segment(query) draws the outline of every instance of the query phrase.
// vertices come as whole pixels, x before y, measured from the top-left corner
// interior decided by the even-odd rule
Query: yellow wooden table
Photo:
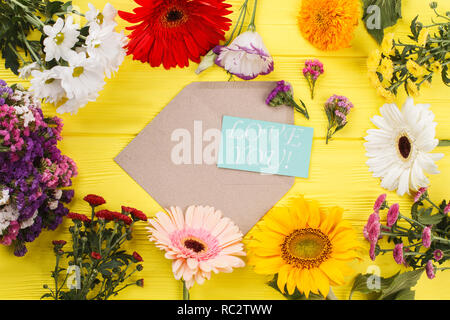
[[[308,198],[318,200],[324,205],[339,205],[346,209],[344,215],[358,231],[360,241],[368,248],[361,232],[377,196],[383,192],[378,179],[372,177],[368,169],[363,144],[367,129],[375,127],[369,122],[384,102],[369,83],[366,70],[366,57],[377,45],[367,33],[362,23],[358,26],[351,48],[329,53],[317,50],[302,38],[295,23],[301,0],[259,0],[256,25],[275,61],[275,72],[256,79],[271,81],[284,79],[292,83],[297,98],[301,98],[308,104],[311,121],[296,114],[296,125],[314,126],[315,133],[309,179],[296,179],[295,187],[287,194],[302,193]],[[194,62],[187,68],[167,71],[162,68],[153,68],[127,57],[116,76],[108,81],[98,100],[88,105],[75,116],[64,115],[64,140],[59,144],[63,152],[76,160],[80,175],[74,180],[75,198],[70,207],[73,212],[87,213],[87,205],[81,200],[85,194],[94,193],[104,196],[108,203],[108,208],[118,210],[122,204],[140,208],[150,216],[161,210],[160,206],[112,160],[164,107],[183,87],[194,81],[226,81],[229,77],[221,68],[214,67],[197,76],[194,72],[197,66]],[[0,245],[0,299],[38,299],[46,291],[41,287],[46,283],[51,284],[50,271],[54,266],[51,239],[68,239],[68,220],[53,232],[43,232],[39,238],[28,246],[29,252],[24,258],[14,257],[10,249]],[[140,253],[144,260],[144,269],[140,274],[145,280],[145,288],[130,287],[117,298],[125,299],[182,299],[182,284],[173,278],[170,261],[166,260],[161,252],[148,242],[143,223],[135,229],[130,248]],[[195,285],[191,291],[191,299],[283,299],[280,294],[265,284],[268,278],[255,273],[247,266],[230,274],[215,275],[203,285]],[[450,120],[449,89],[436,78],[431,89],[422,89],[422,95],[415,101],[419,103],[429,103],[438,123],[437,139],[450,139]],[[354,104],[347,127],[338,133],[328,146],[324,143],[327,122],[323,107],[325,100],[334,93],[347,96]],[[426,22],[434,15],[426,0],[403,0],[403,17],[395,26],[388,29],[402,39],[406,38],[411,20],[419,13],[419,21]],[[450,271],[438,273],[435,279],[429,280],[424,273],[416,288],[416,299],[450,299]],[[437,149],[446,155],[438,164],[441,174],[431,176],[430,194],[436,202],[449,197],[450,167],[450,146]],[[325,65],[325,74],[319,79],[314,101],[310,100],[308,87],[301,72],[304,60],[318,57]],[[380,256],[373,263],[366,254],[363,262],[355,265],[355,272],[365,272],[370,265],[380,266],[382,276],[389,276],[400,270],[390,256]],[[399,201],[402,212],[409,212],[411,197],[399,197],[393,192],[388,192],[389,202]],[[111,0],[112,4],[118,9],[129,11],[136,5],[132,0]],[[352,281],[350,277],[347,285],[333,288],[338,299],[347,299]],[[10,71],[1,68],[0,77],[10,83],[21,82]],[[233,20],[242,0],[228,0],[233,6]],[[441,0],[438,8],[444,12],[450,10],[450,2]],[[88,9],[86,0],[75,0],[82,13]],[[93,4],[102,9],[107,0],[94,0]],[[54,107],[46,106],[46,115],[56,115]],[[395,102],[401,105],[405,101],[403,90]],[[119,21],[119,28],[125,27],[124,21]]]

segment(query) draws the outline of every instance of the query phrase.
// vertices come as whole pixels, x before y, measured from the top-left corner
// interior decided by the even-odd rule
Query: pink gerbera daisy
[[[195,282],[202,284],[206,279],[210,279],[211,273],[230,272],[235,268],[245,266],[244,261],[236,256],[245,256],[242,241],[243,236],[239,229],[229,218],[223,217],[221,212],[209,206],[190,206],[187,210],[185,216],[179,207],[171,207],[166,213],[158,212],[155,218],[149,220],[150,227],[147,228],[150,233],[149,239],[154,242],[158,248],[166,251],[165,257],[173,260],[172,267],[175,278],[184,281],[187,289],[191,288]]]

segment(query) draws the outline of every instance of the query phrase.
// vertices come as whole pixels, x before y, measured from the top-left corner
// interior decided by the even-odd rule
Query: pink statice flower
[[[435,278],[435,271],[434,267],[432,263],[432,260],[428,260],[428,261],[425,267],[426,273],[428,278],[431,279]]]
[[[382,210],[383,205],[385,205],[385,203],[387,195],[385,194],[381,194],[376,200],[374,204],[373,210],[376,212],[378,212],[381,208]]]
[[[292,86],[287,82],[283,80],[277,82],[275,88],[270,92],[265,101],[267,105],[273,107],[277,107],[283,105],[292,107],[296,110],[304,115],[309,120],[309,116],[306,105],[300,100],[302,106],[298,105],[295,101],[293,97],[293,91]]]
[[[348,121],[347,117],[350,112],[350,110],[354,107],[347,97],[343,96],[333,95],[326,101],[324,109],[327,116],[328,122],[328,126],[326,140],[327,145],[328,142],[336,132],[344,128]]]
[[[431,228],[428,226],[424,228],[422,234],[422,243],[425,248],[429,248],[431,245]]]
[[[392,227],[396,222],[398,218],[399,214],[399,205],[400,204],[396,203],[389,208],[387,216],[387,225],[388,227]]]
[[[399,243],[397,244],[396,244],[393,250],[393,254],[394,260],[395,260],[397,264],[402,264],[404,263],[403,250],[403,243]]]
[[[315,98],[314,97],[314,94],[315,84],[320,75],[324,74],[324,70],[323,65],[319,60],[315,59],[316,60],[307,60],[305,61],[305,65],[303,69],[303,74],[309,85],[311,94],[311,99]]]
[[[190,206],[185,213],[178,207],[171,207],[166,213],[162,212],[157,213],[155,219],[150,219],[148,228],[150,241],[154,242],[159,249],[166,251],[165,258],[173,260],[172,267],[175,279],[184,281],[189,290],[195,283],[202,284],[206,279],[210,279],[211,273],[232,272],[233,268],[244,267],[246,263],[238,256],[245,256],[242,240],[243,236],[239,229],[229,218],[223,217],[221,212],[209,206]]]
[[[421,187],[417,192],[414,198],[414,203],[424,200],[422,199],[427,196],[427,188],[425,187]]]
[[[442,250],[438,249],[437,249],[433,252],[433,256],[435,260],[436,261],[440,261],[444,256],[444,254]]]

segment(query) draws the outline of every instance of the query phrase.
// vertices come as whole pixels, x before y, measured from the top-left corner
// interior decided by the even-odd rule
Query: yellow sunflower
[[[266,215],[262,221],[257,224],[258,228],[252,233],[252,237],[248,247],[248,264],[254,266],[255,273],[264,274],[278,274],[277,283],[279,290],[284,293],[286,287],[288,294],[293,294],[296,288],[308,298],[310,292],[327,296],[331,285],[341,285],[345,283],[344,276],[354,272],[347,265],[349,261],[359,258],[356,250],[360,247],[356,239],[356,234],[353,228],[347,222],[342,220],[343,208],[333,207],[328,209],[319,207],[317,201],[307,201],[302,197],[297,197],[290,200],[289,206],[285,207],[278,206],[271,209]]]

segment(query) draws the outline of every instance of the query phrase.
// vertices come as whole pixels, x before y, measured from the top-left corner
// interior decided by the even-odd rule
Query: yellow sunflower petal
[[[323,297],[327,297],[330,287],[330,283],[329,285],[328,277],[318,268],[312,268],[314,269],[310,269],[310,273],[313,280]]]
[[[307,222],[309,215],[309,209],[305,200],[303,197],[299,197],[291,200],[291,204],[290,208],[297,219],[297,224],[296,228],[304,228]]]
[[[320,264],[319,268],[329,279],[338,284],[343,284],[344,282],[344,277],[341,271],[340,272],[340,267],[343,265],[338,263],[334,260],[330,259]]]
[[[321,224],[320,228],[323,233],[328,234],[332,231],[337,224],[342,220],[343,209],[339,207],[333,207],[329,209],[329,213],[326,220]]]
[[[287,290],[289,295],[291,295],[294,293],[296,286],[296,280],[295,276],[296,272],[296,269],[292,268],[291,268],[288,275],[287,282]]]
[[[279,270],[278,274],[277,285],[279,289],[282,293],[285,293],[285,288],[289,273],[289,272],[291,268],[289,265],[285,264]]]
[[[248,262],[249,265],[253,265],[254,267],[254,271],[259,274],[274,274],[278,273],[281,267],[285,264],[284,260],[280,257],[260,257],[256,255],[249,255]]]
[[[319,206],[318,202],[313,200],[308,203],[308,205],[310,213],[308,221],[308,225],[312,228],[318,228],[320,223],[320,213]]]

